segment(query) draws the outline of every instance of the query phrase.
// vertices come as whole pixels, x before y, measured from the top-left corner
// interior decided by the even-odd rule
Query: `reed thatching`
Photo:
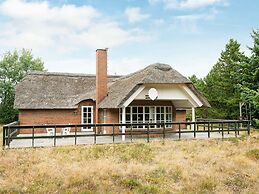
[[[19,109],[72,109],[77,108],[79,102],[89,99],[95,101],[95,95],[96,81],[95,75],[77,74],[63,73],[35,72],[27,75],[16,87],[16,92],[15,107]],[[191,81],[172,68],[170,65],[162,64],[156,63],[158,64],[153,64],[137,72],[124,76],[108,76],[108,95],[99,105],[100,108],[120,108],[125,101],[143,84],[185,84],[196,94],[203,104],[203,106],[210,106],[205,97],[192,85]]]

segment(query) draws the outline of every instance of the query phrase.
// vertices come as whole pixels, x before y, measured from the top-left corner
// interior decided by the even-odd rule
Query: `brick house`
[[[102,123],[124,123],[163,122],[186,121],[186,109],[192,109],[192,115],[195,119],[195,107],[209,107],[210,105],[206,99],[193,85],[190,80],[183,76],[169,65],[159,63],[150,65],[143,69],[131,74],[124,76],[113,76],[107,75],[107,49],[96,49],[96,75],[64,73],[36,72],[30,73],[17,85],[16,90],[15,106],[19,111],[19,121],[21,125],[50,124],[76,124],[81,123],[85,124]],[[101,133],[109,132],[109,128],[100,130]],[[82,128],[81,131],[91,131],[91,128]]]

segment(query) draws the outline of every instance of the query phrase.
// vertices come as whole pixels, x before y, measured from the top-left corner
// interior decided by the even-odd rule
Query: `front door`
[[[81,121],[82,124],[93,124],[93,106],[82,106],[81,117],[82,118]],[[80,130],[85,131],[93,131],[93,127],[82,127],[82,129]]]

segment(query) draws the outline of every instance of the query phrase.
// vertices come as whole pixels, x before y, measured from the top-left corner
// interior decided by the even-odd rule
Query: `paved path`
[[[32,139],[13,139],[10,144],[10,148],[17,148],[32,147]],[[34,147],[50,147],[54,146],[54,138],[42,138],[38,139],[34,139]],[[75,143],[75,138],[73,137],[67,137],[63,138],[56,138],[56,146],[67,145],[74,145]],[[90,144],[94,144],[94,137],[77,137],[76,143],[77,145]],[[113,143],[113,137],[109,136],[97,136],[96,139],[96,143],[99,144],[109,144]],[[114,143],[120,143],[131,142],[131,138],[129,134],[124,142],[123,140],[122,142],[121,136],[115,136],[115,140]],[[206,132],[198,132],[200,133],[196,133],[196,139],[207,139],[208,137],[208,133]],[[192,133],[182,133],[181,135],[181,139],[194,139],[194,134]],[[167,140],[178,140],[179,138],[179,134],[167,134],[166,137]],[[210,133],[210,138],[222,138],[222,134],[217,132],[214,132]],[[133,142],[137,140],[140,140],[147,141],[147,136],[143,136],[139,137],[133,136]],[[149,140],[152,141],[161,141],[163,137],[162,136],[156,137],[152,137],[150,136]],[[234,133],[230,134],[225,133],[223,138],[226,138],[235,137]],[[26,136],[30,136],[30,134],[21,134],[17,136],[19,137]],[[47,135],[45,134],[35,134],[35,138],[36,137],[40,135]],[[84,134],[84,132],[80,132],[80,134]]]

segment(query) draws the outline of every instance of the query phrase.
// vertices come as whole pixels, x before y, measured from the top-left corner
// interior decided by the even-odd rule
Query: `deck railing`
[[[249,136],[250,132],[250,126],[248,120],[210,120],[206,121],[186,122],[155,123],[143,123],[121,124],[116,123],[106,124],[82,124],[42,125],[17,125],[17,123],[13,123],[8,125],[3,125],[3,148],[11,148],[12,140],[30,140],[32,144],[28,147],[35,147],[35,140],[40,139],[53,139],[53,146],[57,146],[57,139],[66,138],[73,138],[73,144],[77,145],[78,138],[85,137],[93,137],[93,144],[98,144],[97,137],[111,137],[111,143],[115,143],[115,138],[122,136],[127,137],[129,142],[133,142],[133,137],[145,138],[148,143],[151,137],[157,137],[163,139],[167,138],[169,135],[176,134],[178,139],[181,139],[183,134],[189,133],[193,133],[193,138],[196,138],[198,133],[206,133],[208,138],[210,138],[212,133],[220,133],[222,138],[227,134],[233,134],[234,137],[237,137],[241,131],[245,131]],[[64,135],[64,134],[57,132],[63,128],[67,128],[67,127],[72,129],[72,133]],[[46,131],[47,128],[53,128],[54,132],[51,136],[46,133],[42,133],[42,131]],[[111,133],[99,133],[101,128],[110,128]],[[89,133],[82,133],[81,130],[83,128],[91,128],[93,132]],[[124,125],[126,129],[124,134],[121,129]],[[191,129],[187,129],[188,125],[192,126]],[[172,126],[169,129],[168,126]],[[26,130],[26,133],[23,131]],[[140,129],[139,127],[143,127]]]

